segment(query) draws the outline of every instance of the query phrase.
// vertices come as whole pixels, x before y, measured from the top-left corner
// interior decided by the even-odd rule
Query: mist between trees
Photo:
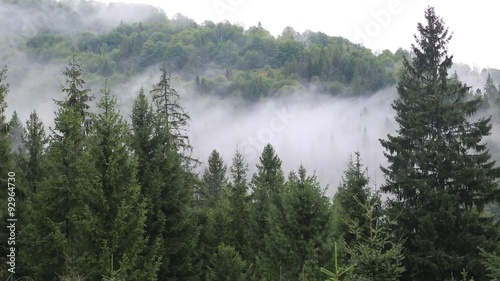
[[[199,25],[179,15],[172,21],[155,9],[150,20],[139,24],[122,23],[116,28],[98,35],[79,33],[73,47],[67,44],[73,30],[40,32],[27,38],[23,48],[7,57],[8,67],[0,74],[0,171],[3,176],[14,170],[17,176],[16,198],[23,223],[19,225],[15,278],[26,276],[37,280],[326,280],[490,280],[498,279],[499,231],[499,167],[491,160],[500,158],[499,139],[499,70],[479,71],[453,64],[445,50],[448,39],[445,23],[430,8],[425,11],[426,22],[418,26],[419,41],[408,51],[373,53],[346,40],[310,32],[299,34],[288,28],[276,39],[260,25],[246,30],[228,23]],[[31,9],[30,1],[3,1],[1,11]],[[47,0],[45,13],[56,11],[65,19],[64,9]],[[226,57],[216,53],[218,48],[228,48],[235,51]],[[0,273],[6,278],[10,272],[3,259]],[[3,245],[1,260],[12,250]],[[475,87],[469,88],[460,81],[466,81]]]

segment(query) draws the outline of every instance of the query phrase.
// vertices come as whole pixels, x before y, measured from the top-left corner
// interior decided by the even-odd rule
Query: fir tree
[[[364,208],[363,214],[364,220],[352,220],[345,222],[348,224],[350,233],[354,234],[354,239],[347,248],[350,259],[349,263],[355,267],[349,274],[353,280],[388,281],[397,281],[402,273],[406,269],[402,266],[403,254],[403,243],[399,240],[394,241],[392,230],[394,223],[382,215],[379,211],[380,195],[368,189],[364,191],[366,199],[365,202],[355,198],[357,204]]]
[[[265,249],[260,257],[257,265],[265,270],[264,276],[272,280],[277,280],[281,278],[285,280],[318,280],[321,276],[319,268],[329,260],[330,256],[329,250],[333,244],[329,233],[331,217],[329,198],[324,196],[325,190],[321,188],[315,176],[308,176],[305,168],[301,166],[296,174],[292,172],[282,194],[282,210],[272,204],[268,218],[270,232],[265,234]]]
[[[234,157],[233,156],[232,164],[230,168],[231,176],[231,181],[228,193],[231,215],[232,213],[232,220],[231,229],[234,236],[234,248],[242,255],[244,259],[248,259],[250,255],[248,236],[249,205],[248,202],[249,200],[247,178],[248,166],[245,162],[243,155],[237,150]]]
[[[280,159],[276,154],[272,145],[268,144],[264,149],[260,158],[260,164],[257,165],[257,171],[252,178],[252,185],[253,191],[251,199],[252,200],[251,209],[251,232],[252,248],[257,252],[264,250],[264,237],[269,234],[269,217],[271,208],[277,208],[278,213],[282,211],[281,202],[281,194],[283,191],[285,183],[284,174],[281,167],[282,163]]]
[[[91,115],[93,127],[90,148],[97,174],[101,198],[93,201],[105,203],[103,205],[95,204],[91,207],[93,220],[88,222],[100,222],[88,231],[89,237],[97,237],[93,242],[94,248],[89,250],[97,251],[99,261],[95,269],[97,273],[102,274],[109,265],[109,261],[112,260],[112,266],[130,278],[138,280],[155,280],[158,267],[155,256],[150,256],[147,262],[143,256],[147,240],[145,236],[146,210],[146,203],[141,196],[140,186],[137,180],[137,164],[134,158],[130,158],[130,151],[128,126],[121,115],[115,110],[116,100],[110,93],[110,89],[106,84],[102,91],[102,97],[97,105],[100,113]]]
[[[176,146],[172,146],[172,136],[170,132],[168,116],[161,111],[152,112],[147,100],[142,91],[135,103],[132,114],[133,142],[134,153],[137,155],[139,163],[139,178],[143,196],[148,200],[147,209],[146,231],[149,236],[150,242],[149,247],[151,252],[153,248],[159,247],[162,261],[158,275],[158,280],[197,280],[200,274],[195,250],[198,237],[198,232],[196,218],[191,207],[194,193],[194,187],[190,181],[191,177],[190,173],[184,169],[181,157],[178,152]],[[159,109],[158,102],[155,109]]]
[[[85,82],[82,78],[83,74],[83,69],[77,60],[75,52],[73,48],[72,56],[70,61],[63,72],[63,74],[66,78],[66,85],[61,86],[62,92],[66,94],[66,99],[61,101],[59,100],[55,102],[60,106],[66,105],[69,107],[74,108],[75,111],[80,114],[80,118],[85,121],[88,116],[88,109],[91,107],[87,104],[94,98],[90,95],[89,96],[90,89],[84,87]]]
[[[242,260],[238,252],[232,247],[226,245],[222,243],[217,247],[217,251],[212,254],[210,261],[210,265],[207,276],[207,281],[243,281],[248,280],[247,277],[247,266],[246,261]]]
[[[205,170],[203,175],[202,192],[201,191],[202,200],[206,206],[214,206],[221,197],[226,188],[227,184],[226,172],[227,168],[224,164],[222,159],[217,151],[213,150],[209,157],[208,162],[208,166]]]
[[[349,246],[355,239],[355,235],[350,233],[348,223],[352,221],[359,224],[367,226],[363,223],[365,220],[365,204],[371,204],[380,211],[380,202],[368,202],[370,198],[368,196],[370,192],[369,179],[366,174],[366,171],[362,165],[360,153],[356,152],[349,162],[348,167],[344,174],[342,181],[333,199],[334,209],[334,214],[333,212],[335,229],[334,231],[336,239],[339,239],[341,235],[345,243]],[[367,234],[369,231],[366,226],[364,233]],[[372,197],[371,199],[376,199],[376,197]]]
[[[489,72],[484,86],[484,94],[486,97],[488,101],[491,105],[495,104],[496,99],[498,95],[498,89],[497,89],[491,76]]]
[[[170,74],[167,70],[164,64],[160,69],[160,79],[157,83],[153,85],[153,89],[151,90],[152,100],[154,104],[154,109],[157,115],[164,115],[166,124],[171,136],[171,141],[167,145],[173,149],[174,148],[178,151],[184,167],[190,170],[199,164],[198,160],[191,157],[192,149],[188,135],[189,131],[188,130],[190,116],[180,104],[180,97],[177,91],[171,85]]]
[[[74,56],[69,68],[76,71],[64,71],[68,84],[62,87],[63,92],[68,96],[62,101],[55,101],[59,106],[50,138],[47,156],[47,176],[37,189],[37,193],[32,202],[33,209],[31,230],[25,233],[29,233],[31,246],[27,262],[33,270],[33,279],[53,280],[58,276],[80,275],[85,276],[87,270],[92,264],[91,260],[96,260],[95,253],[86,251],[90,246],[86,237],[81,230],[89,227],[87,218],[89,202],[97,198],[97,189],[91,162],[91,157],[87,149],[88,143],[82,129],[86,112],[85,100],[73,98],[86,91],[80,89],[84,87],[84,82],[81,77],[81,69],[75,66]],[[49,204],[45,202],[57,202],[57,204]]]
[[[26,183],[29,187],[29,192],[36,195],[39,185],[46,175],[45,170],[44,163],[46,155],[46,146],[48,142],[48,139],[45,133],[44,126],[37,113],[34,110],[30,115],[29,119],[26,123],[25,132],[22,136],[22,141],[25,147],[25,152],[21,160],[21,166],[25,174]]]
[[[389,166],[382,168],[388,182],[381,189],[390,194],[389,201],[390,215],[398,221],[397,233],[404,236],[406,247],[404,265],[407,269],[401,280],[444,280],[453,274],[458,275],[464,268],[474,277],[480,279],[484,278],[484,268],[477,264],[478,252],[476,245],[492,245],[488,241],[493,238],[487,229],[491,228],[491,219],[478,216],[486,204],[499,199],[499,191],[496,180],[500,175],[500,169],[496,168],[485,145],[480,140],[491,132],[490,118],[481,118],[471,122],[472,115],[478,110],[481,100],[468,98],[469,87],[461,83],[449,82],[448,71],[452,64],[452,57],[447,55],[447,44],[451,37],[441,18],[436,15],[433,8],[428,8],[425,13],[426,25],[418,24],[419,36],[415,36],[417,44],[412,46],[412,61],[404,60],[404,68],[397,86],[399,98],[392,104],[397,113],[396,120],[400,126],[396,135],[389,135],[386,140],[381,140],[381,144],[385,148]]]
[[[9,122],[9,137],[11,140],[11,145],[13,152],[19,152],[19,151],[24,149],[24,145],[22,141],[22,137],[24,130],[24,128],[21,120],[20,120],[16,111],[14,111],[10,121]]]

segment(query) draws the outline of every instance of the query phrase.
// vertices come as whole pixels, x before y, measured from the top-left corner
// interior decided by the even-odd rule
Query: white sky
[[[489,0],[467,1],[437,0],[360,0],[328,1],[312,0],[306,1],[256,0],[133,0],[108,0],[104,2],[127,2],[146,3],[162,8],[170,19],[178,12],[200,23],[206,20],[217,22],[227,20],[232,23],[238,23],[246,28],[260,23],[274,35],[279,35],[285,26],[290,26],[300,32],[307,30],[320,31],[332,36],[342,36],[356,43],[362,43],[373,51],[388,49],[395,51],[398,47],[409,48],[414,41],[413,36],[417,31],[417,22],[423,22],[425,8],[430,5],[435,7],[436,13],[444,19],[445,23],[454,34],[449,46],[450,53],[454,55],[454,61],[466,63],[480,67],[492,67],[500,69],[500,58],[498,54],[500,39],[497,28],[499,23],[500,1]]]

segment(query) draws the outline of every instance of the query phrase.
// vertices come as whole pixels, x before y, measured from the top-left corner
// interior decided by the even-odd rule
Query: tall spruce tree
[[[55,102],[60,106],[66,105],[71,108],[72,108],[79,114],[81,119],[85,121],[88,116],[89,102],[94,98],[89,93],[90,89],[84,87],[85,82],[82,78],[83,74],[83,68],[77,60],[75,51],[73,48],[71,59],[62,74],[66,77],[66,84],[61,87],[62,92],[66,94],[66,99],[61,101],[60,99]]]
[[[90,242],[96,246],[87,250],[96,252],[99,258],[94,269],[98,276],[102,275],[112,262],[114,268],[119,270],[122,275],[135,280],[155,280],[159,264],[155,256],[144,257],[147,240],[145,233],[146,213],[146,203],[141,194],[140,186],[137,180],[137,165],[136,158],[130,158],[131,152],[128,126],[124,119],[115,108],[117,100],[111,96],[109,87],[107,83],[101,91],[103,96],[97,104],[99,114],[91,114],[92,126],[89,149],[93,158],[93,162],[98,180],[99,192],[96,193],[102,197],[94,199],[97,204],[91,205],[90,211],[92,220],[88,223],[93,223],[94,227],[87,230]]]
[[[26,123],[25,131],[22,137],[22,141],[25,148],[25,152],[20,160],[20,166],[25,173],[26,184],[28,185],[30,194],[36,194],[39,186],[46,174],[45,171],[44,162],[46,155],[46,145],[48,142],[43,123],[36,112],[34,110],[30,115],[29,119]]]
[[[97,195],[96,183],[89,153],[84,123],[89,108],[87,94],[89,90],[85,88],[85,83],[81,77],[83,70],[73,57],[67,69],[63,73],[67,84],[62,86],[62,90],[66,95],[64,100],[56,101],[59,107],[54,121],[55,125],[50,137],[47,158],[47,176],[40,185],[34,198],[32,204],[34,211],[32,217],[32,230],[28,232],[32,246],[26,261],[33,271],[33,278],[37,280],[56,280],[58,276],[67,277],[85,276],[95,256],[86,249],[90,247],[82,230],[90,227],[86,224],[89,204]],[[47,204],[47,202],[57,202],[57,204]]]
[[[190,116],[180,104],[180,97],[176,89],[171,86],[170,74],[164,64],[160,69],[160,78],[158,82],[153,85],[153,89],[151,90],[152,100],[154,104],[154,109],[157,115],[164,115],[166,124],[169,129],[171,137],[170,143],[166,144],[175,148],[179,154],[183,165],[186,169],[190,170],[199,164],[199,161],[191,156],[192,152],[192,147],[190,143],[188,134],[189,132],[188,128],[189,124]]]
[[[250,225],[250,239],[252,242],[252,248],[257,255],[264,254],[265,248],[265,237],[270,234],[270,225],[269,220],[270,212],[272,211],[281,213],[283,209],[282,206],[281,198],[285,185],[285,181],[284,174],[281,167],[282,163],[271,144],[267,144],[264,148],[260,158],[260,162],[257,166],[257,171],[252,178],[252,186],[253,190],[250,216],[251,216]],[[261,263],[261,267],[256,269],[261,278],[265,275],[266,267],[265,263]]]
[[[230,168],[231,180],[228,193],[230,209],[232,214],[232,220],[231,229],[234,236],[235,250],[239,252],[244,259],[249,259],[250,253],[248,237],[249,205],[249,200],[247,178],[248,166],[245,162],[243,155],[237,150],[232,160],[232,164]]]
[[[159,246],[162,261],[158,275],[158,280],[197,280],[200,274],[195,249],[199,233],[196,219],[191,206],[193,199],[194,189],[191,181],[192,175],[184,169],[181,157],[177,149],[173,144],[172,137],[170,130],[168,117],[161,109],[161,103],[155,102],[153,110],[142,90],[134,105],[132,114],[133,144],[134,153],[138,156],[139,166],[138,172],[142,193],[148,202],[147,209],[146,231],[150,238],[149,251]]]
[[[460,273],[464,268],[478,280],[484,280],[484,267],[480,266],[477,246],[493,247],[492,227],[490,218],[480,216],[485,204],[499,199],[499,189],[496,181],[500,174],[500,169],[496,168],[482,139],[491,132],[490,118],[479,118],[473,121],[475,113],[480,105],[481,100],[468,97],[469,87],[461,83],[449,82],[448,71],[452,64],[452,58],[447,53],[447,45],[451,37],[441,18],[435,14],[434,8],[430,7],[425,10],[426,24],[418,24],[419,36],[415,35],[416,45],[412,45],[412,60],[404,59],[404,67],[397,88],[399,96],[393,103],[399,128],[396,135],[388,135],[387,139],[381,140],[389,165],[382,168],[388,182],[381,189],[388,194],[389,213],[398,220],[398,234],[405,237],[405,271],[401,280],[445,280]]]
[[[22,142],[25,149],[20,151],[17,158],[17,167],[22,173],[20,179],[25,197],[22,205],[24,210],[23,214],[24,222],[19,232],[20,241],[19,260],[19,264],[23,265],[20,267],[20,276],[32,276],[32,272],[31,268],[24,266],[29,264],[29,259],[32,247],[36,247],[31,240],[25,238],[30,237],[30,231],[33,231],[33,214],[38,211],[32,208],[32,204],[39,190],[40,186],[47,176],[46,169],[46,147],[48,139],[45,133],[44,126],[42,122],[34,110],[25,124],[25,130],[22,135]]]

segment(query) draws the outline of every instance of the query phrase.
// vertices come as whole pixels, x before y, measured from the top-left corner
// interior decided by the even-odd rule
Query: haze
[[[250,168],[249,178],[254,171],[263,147],[269,142],[273,145],[282,161],[285,174],[302,164],[312,173],[316,173],[323,187],[329,186],[328,194],[332,195],[340,181],[350,155],[359,150],[373,185],[378,186],[384,182],[378,166],[386,163],[379,140],[395,130],[394,113],[390,105],[396,96],[395,87],[391,87],[365,97],[353,98],[339,98],[317,93],[314,85],[309,88],[301,88],[275,98],[263,100],[250,106],[240,100],[203,96],[194,93],[192,82],[180,81],[173,73],[173,85],[181,95],[181,101],[191,116],[191,141],[194,148],[193,156],[205,163],[212,149],[218,149],[228,167],[236,149],[241,150]],[[317,1],[309,1],[302,17],[292,17],[300,5],[287,2],[289,13],[280,13],[283,17],[270,19],[268,15],[286,9],[275,3],[258,13],[259,1],[236,1],[241,5],[226,17],[233,21],[243,21],[247,27],[261,20],[264,27],[269,29],[275,34],[279,34],[284,26],[291,26],[300,32],[309,29],[352,38],[348,33],[355,20],[360,27],[366,22],[362,19],[373,9],[377,9],[386,2],[376,0],[356,13],[348,13],[355,5],[362,6],[368,2],[355,1],[347,6],[340,6],[325,19],[330,9]],[[52,125],[55,107],[52,99],[64,99],[60,89],[64,64],[36,64],[20,53],[13,51],[12,56],[3,62],[9,65],[8,82],[12,85],[8,97],[8,117],[15,109],[24,122],[31,111],[36,110],[43,119],[47,128]],[[455,14],[466,8],[465,4],[454,2],[454,12],[442,9],[450,2],[443,1],[436,5],[438,14],[442,14],[447,24],[456,33],[449,51],[455,55],[455,60],[500,67],[497,61],[488,65],[486,58],[494,58],[496,53],[491,48],[496,45],[488,41],[496,36],[482,34],[486,27],[490,12],[500,10],[487,6],[482,8],[482,23],[467,20],[468,28],[457,22]],[[412,36],[416,31],[416,23],[422,19],[425,4],[409,2],[378,37],[372,38],[367,46],[381,49],[402,47],[408,49]],[[141,86],[148,92],[158,78],[158,67],[152,67],[123,85],[111,85],[112,91],[118,98],[118,106],[124,116],[129,119],[133,102]],[[213,11],[204,13],[203,7],[209,6],[215,2],[199,1],[196,6],[190,1],[174,1],[167,12],[168,16],[180,12],[202,23],[202,16],[217,21]],[[487,72],[457,66],[459,78],[478,89],[483,87]],[[140,19],[141,14],[120,13],[119,8],[113,11],[114,20],[104,21],[106,14],[103,9],[97,12],[93,22],[106,22],[108,29],[123,17],[130,21]],[[20,29],[19,25],[6,25],[2,32],[8,35],[17,32],[26,32],[26,37],[32,31]],[[470,27],[474,27],[475,37],[469,37],[469,43],[478,48],[463,47],[462,37],[468,37]],[[0,15],[10,15],[22,18],[28,16],[0,9]],[[492,73],[496,86],[500,81],[500,70]],[[92,87],[92,93],[99,97],[99,88],[104,81]],[[345,24],[341,24],[345,17],[334,16],[345,14],[353,17]],[[192,3],[190,10],[183,10],[186,3]],[[201,175],[206,163],[197,170]],[[496,133],[489,140],[494,145]],[[495,133],[500,125],[494,124]],[[315,7],[316,14],[312,13],[311,7]],[[471,9],[470,19],[475,16]]]

